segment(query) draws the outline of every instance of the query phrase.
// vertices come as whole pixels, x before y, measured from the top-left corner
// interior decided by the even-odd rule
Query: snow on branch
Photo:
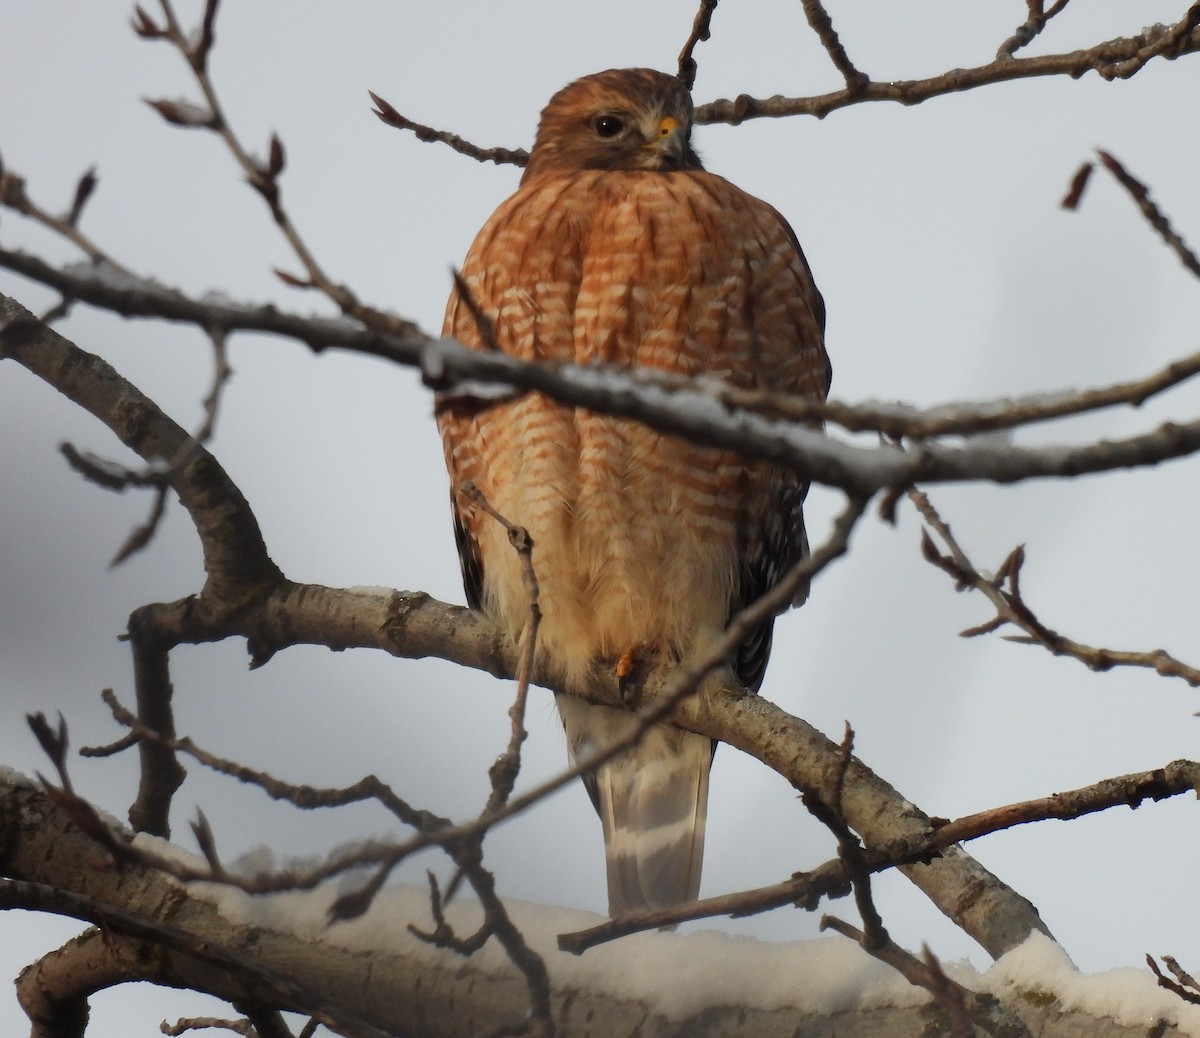
[[[810,479],[860,496],[921,483],[984,481],[1007,483],[1154,465],[1200,451],[1200,421],[1164,424],[1132,437],[1081,444],[1029,447],[978,440],[958,444],[917,440],[894,447],[864,447],[814,430],[809,421],[787,420],[745,409],[753,401],[705,380],[664,380],[654,374],[601,367],[528,362],[493,351],[473,351],[455,342],[423,336],[413,325],[404,337],[370,329],[347,318],[304,317],[264,306],[194,300],[175,289],[106,272],[103,267],[57,269],[30,255],[0,249],[0,264],[71,293],[76,298],[130,316],[151,316],[232,330],[265,331],[294,338],[316,348],[336,346],[420,367],[427,384],[441,392],[487,396],[497,387],[513,391],[538,391],[561,403],[632,418],[663,431],[793,467]],[[1200,353],[1141,380],[1085,393],[946,406],[926,412],[906,407],[831,405],[829,413],[860,429],[901,424],[911,428],[970,428],[973,421],[994,428],[1128,401],[1137,402],[1200,371]],[[28,313],[8,299],[0,316],[8,323]],[[767,409],[779,408],[767,397]]]
[[[173,737],[167,655],[172,646],[244,636],[256,666],[287,645],[307,643],[339,648],[370,645],[406,657],[435,655],[497,675],[513,676],[518,666],[517,648],[481,615],[433,601],[429,596],[389,592],[365,594],[289,582],[270,560],[249,504],[210,454],[198,445],[171,478],[202,539],[208,578],[201,593],[175,603],[142,606],[129,618],[141,719],[169,739]],[[0,350],[50,382],[111,427],[125,443],[148,459],[175,451],[188,435],[107,365],[10,303],[0,313]],[[674,705],[673,719],[689,728],[735,744],[786,776],[799,789],[823,789],[828,762],[841,760],[838,748],[809,726],[738,688],[717,688]],[[911,872],[915,882],[984,946],[997,954],[1042,925],[1034,908],[960,851]],[[888,785],[855,760],[844,806],[845,819],[871,843],[923,833],[929,822]],[[144,741],[138,745],[146,771],[134,812],[142,829],[165,834],[168,807],[181,773],[170,746]],[[681,677],[667,666],[648,674],[640,688],[643,704],[672,700]],[[613,668],[600,662],[588,687],[598,701],[623,706],[631,691],[616,688]],[[812,566],[839,556],[864,502],[859,500],[826,550],[813,553]],[[534,681],[553,686],[552,675],[535,674]]]
[[[428,918],[428,899],[423,888],[389,887],[366,917],[328,926],[328,910],[338,892],[330,887],[258,898],[203,884],[184,887],[162,873],[133,863],[119,870],[78,866],[95,858],[94,848],[63,812],[28,780],[9,772],[0,775],[0,850],[12,879],[0,883],[0,906],[56,912],[105,924],[84,943],[109,942],[109,955],[130,936],[162,947],[162,955],[138,957],[139,979],[186,983],[237,1002],[250,979],[286,1008],[311,1013],[346,1036],[416,1033],[450,1037],[484,1034],[502,1020],[520,1020],[528,1005],[520,973],[493,942],[467,960],[413,937],[406,924]],[[884,1037],[921,1033],[943,1019],[923,993],[849,941],[827,938],[772,945],[715,933],[685,935],[648,933],[579,958],[557,951],[555,934],[599,921],[589,913],[513,902],[513,917],[555,977],[551,1000],[559,1032],[654,1036],[705,1034],[750,1038],[799,1030],[809,1034],[873,1032]],[[993,998],[1028,1031],[1051,1038],[1084,1033],[1134,1037],[1158,1020],[1158,1034],[1200,1034],[1200,1009],[1159,988],[1149,972],[1127,969],[1081,976],[1055,943],[1036,933],[982,974],[965,965],[943,967],[952,981],[979,996]],[[454,925],[468,931],[479,916],[479,908],[461,899],[448,909]],[[140,835],[133,843],[182,860],[186,853],[160,840]],[[20,980],[23,998],[41,978],[44,971],[30,970]],[[205,966],[236,964],[242,980]]]

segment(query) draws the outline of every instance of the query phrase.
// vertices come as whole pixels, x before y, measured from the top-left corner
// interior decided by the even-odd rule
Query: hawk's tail
[[[699,891],[708,793],[708,779],[714,747],[712,739],[660,723],[647,730],[635,747],[601,766],[585,781],[603,824],[606,854],[610,916],[616,917],[641,909],[668,907],[695,900]],[[637,728],[637,718],[628,712],[585,703],[573,697],[563,696],[558,698],[572,759],[581,759]]]

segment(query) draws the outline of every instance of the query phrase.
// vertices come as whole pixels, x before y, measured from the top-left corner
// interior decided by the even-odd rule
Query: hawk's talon
[[[619,658],[615,667],[615,671],[619,684],[623,686],[631,675],[636,664],[636,648],[631,648],[624,651]]]

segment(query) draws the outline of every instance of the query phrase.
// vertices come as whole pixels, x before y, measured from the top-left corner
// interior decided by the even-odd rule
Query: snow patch
[[[773,943],[711,931],[636,934],[575,956],[558,950],[557,935],[598,926],[605,917],[577,910],[506,899],[506,907],[531,946],[544,957],[555,986],[584,988],[620,999],[643,1002],[672,1019],[683,1019],[708,1007],[733,1005],[760,1010],[791,1009],[802,1013],[823,1014],[924,1004],[930,997],[845,938],[823,937],[799,942]],[[1069,1010],[1148,1029],[1163,1020],[1178,1027],[1180,1034],[1200,1037],[1200,1010],[1161,988],[1147,970],[1127,968],[1082,975],[1059,945],[1037,932],[982,973],[966,962],[942,964],[947,974],[969,988],[1007,999],[1018,993],[1043,993]],[[329,924],[329,907],[357,878],[313,890],[254,896],[219,884],[191,883],[191,893],[208,901],[227,919],[355,951],[375,951],[461,964],[456,954],[430,946],[410,933],[407,926],[433,929],[427,888],[399,884],[381,890],[370,912],[359,919]],[[462,936],[474,932],[483,918],[478,902],[461,897],[446,907],[446,918]],[[201,858],[159,839],[138,834],[134,843],[176,861],[202,866]],[[512,967],[497,941],[490,941],[472,960],[483,971],[508,972]],[[275,868],[276,858],[264,848],[240,858],[235,869],[245,874]]]
[[[1176,1025],[1182,1034],[1200,1035],[1200,1007],[1191,1006],[1159,986],[1149,970],[1128,967],[1092,974],[1081,974],[1061,947],[1044,934],[1034,933],[1017,948],[1003,956],[982,976],[983,988],[999,996],[1016,989],[1024,991],[1043,991],[1055,997],[1066,1011],[1083,1010],[1098,1018],[1109,1018],[1126,1026],[1143,1027],[1149,1032],[1161,1019]]]

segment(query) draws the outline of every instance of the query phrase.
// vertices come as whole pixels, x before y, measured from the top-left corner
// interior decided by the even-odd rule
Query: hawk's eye
[[[620,134],[625,127],[623,120],[616,116],[610,115],[602,115],[595,118],[593,125],[596,134],[602,138],[612,138]]]

